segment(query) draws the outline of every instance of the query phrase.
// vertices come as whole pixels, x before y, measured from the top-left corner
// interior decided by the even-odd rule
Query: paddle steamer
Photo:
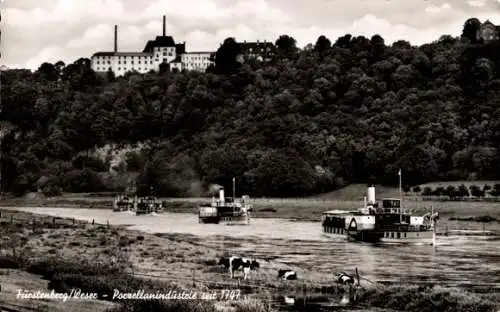
[[[117,195],[115,198],[113,205],[113,211],[117,212],[126,211],[133,211],[135,210],[136,202],[137,201],[134,197],[126,195],[127,194],[123,194],[121,195]]]
[[[116,196],[114,201],[113,204],[113,211],[117,212],[126,211],[135,211],[137,207],[137,203],[136,188],[135,182],[133,182],[128,185],[123,194],[120,194]]]
[[[135,209],[136,215],[140,215],[158,213],[162,213],[163,211],[163,207],[162,203],[159,199],[154,196],[145,196],[147,197],[142,197],[138,199],[137,206],[136,211]]]
[[[364,207],[357,210],[351,211],[333,210],[322,213],[322,222],[323,232],[329,235],[344,237],[352,241],[378,242],[385,243],[412,243],[435,244],[435,223],[438,217],[438,213],[430,212],[420,216],[414,216],[412,210],[403,207],[401,198],[386,198],[382,199],[381,204],[375,200],[375,187],[371,185],[368,189]]]
[[[219,199],[213,198],[211,203],[201,204],[199,208],[199,223],[212,223],[217,224],[222,222],[229,225],[238,224],[249,224],[250,220],[250,211],[253,209],[248,195],[244,195],[240,200],[236,200],[234,196],[235,194],[235,179],[233,179],[233,197],[224,197],[224,188],[220,188],[219,193]]]

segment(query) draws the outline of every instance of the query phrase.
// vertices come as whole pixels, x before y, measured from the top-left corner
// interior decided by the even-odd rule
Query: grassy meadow
[[[171,234],[147,234],[117,226],[93,225],[76,220],[62,219],[16,211],[3,210],[0,231],[2,246],[0,254],[0,283],[2,287],[0,294],[0,306],[35,311],[63,311],[68,309],[79,312],[94,311],[131,312],[161,311],[202,312],[211,311],[260,312],[277,310],[278,306],[272,299],[285,294],[301,298],[305,287],[307,291],[307,302],[318,301],[341,297],[346,290],[334,284],[333,278],[315,270],[305,263],[300,268],[303,275],[300,281],[287,283],[277,280],[276,275],[279,265],[271,260],[261,262],[261,268],[247,281],[230,279],[226,271],[217,265],[217,258],[225,254],[227,246],[216,246],[208,244],[207,238],[189,235]],[[451,312],[494,311],[500,307],[499,294],[483,294],[468,292],[461,289],[432,286],[393,285],[389,286],[365,284],[358,292],[358,301],[351,311],[367,310],[382,311],[447,311]],[[244,295],[240,301],[202,301],[197,300],[129,301],[123,306],[120,301],[109,302],[109,298],[115,288],[125,293],[139,290],[167,292],[169,290],[202,291],[239,288]],[[73,288],[79,288],[84,292],[95,292],[109,297],[100,296],[98,300],[81,302],[75,301],[69,305],[45,300],[16,300],[15,293],[18,288],[34,290],[53,289],[59,292],[66,292]],[[298,309],[305,300],[297,300]],[[434,308],[429,310],[421,309],[428,306]]]

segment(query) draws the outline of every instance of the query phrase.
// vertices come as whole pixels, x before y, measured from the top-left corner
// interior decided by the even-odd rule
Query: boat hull
[[[208,224],[218,224],[220,221],[220,217],[216,216],[209,216],[205,217],[199,217],[199,223]]]
[[[379,243],[394,244],[433,244],[435,238],[433,230],[419,231],[399,231],[395,230],[387,231],[360,231],[346,230],[342,228],[327,227],[323,227],[323,233],[331,237],[342,237],[349,241],[355,241]]]
[[[222,223],[231,225],[235,224],[249,224],[250,219],[249,216],[206,216],[204,217],[199,217],[199,223],[210,224],[217,224]]]

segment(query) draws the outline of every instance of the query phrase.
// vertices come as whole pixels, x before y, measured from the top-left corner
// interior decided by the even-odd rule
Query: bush
[[[411,312],[432,312],[436,311],[459,312],[487,312],[494,311],[498,303],[492,300],[488,297],[473,293],[466,292],[462,290],[453,288],[404,286],[391,286],[382,290],[376,289],[370,290],[361,295],[360,301],[375,307],[386,309],[392,309]]]
[[[433,192],[432,188],[428,187],[424,187],[422,194],[424,196],[429,196],[433,194]]]
[[[140,153],[131,151],[126,153],[126,157],[127,171],[130,172],[137,172],[141,171],[144,166],[145,162],[143,157]]]
[[[236,308],[235,312],[268,312],[272,310],[265,304],[262,301],[253,299],[248,299],[246,300],[238,301],[236,304]]]
[[[3,269],[17,269],[21,267],[20,259],[16,257],[5,255],[4,256],[0,256],[0,268]]]
[[[457,196],[462,197],[468,197],[469,195],[469,191],[465,185],[463,184],[461,184],[458,188],[457,192]]]
[[[90,169],[86,168],[87,169],[81,169],[73,170],[69,172],[64,175],[64,179],[63,187],[66,191],[75,192],[92,192],[105,191],[106,188],[98,174],[94,171]]]
[[[445,188],[441,186],[437,187],[433,192],[433,195],[438,196],[446,195],[445,194]]]
[[[449,185],[446,189],[444,193],[444,195],[446,195],[450,197],[451,198],[452,198],[456,197],[458,192],[457,191],[455,187],[451,185]]]
[[[422,191],[420,186],[416,186],[413,188],[413,192],[416,193],[420,193]]]
[[[483,197],[485,192],[479,187],[476,185],[471,185],[469,188],[472,196],[479,197]]]
[[[55,176],[50,176],[42,183],[40,183],[39,187],[44,195],[48,197],[56,196],[60,196],[61,194],[61,185],[59,177]]]
[[[99,158],[94,156],[78,155],[80,156],[75,157],[75,158],[72,163],[73,164],[73,168],[78,169],[83,169],[88,168],[94,171],[99,172],[106,172],[107,168],[105,162]]]
[[[46,279],[50,280],[57,274],[83,274],[87,276],[114,274],[120,273],[120,269],[116,267],[106,264],[87,263],[82,261],[72,261],[64,260],[54,257],[30,263],[27,267],[26,271],[33,274],[42,275]]]

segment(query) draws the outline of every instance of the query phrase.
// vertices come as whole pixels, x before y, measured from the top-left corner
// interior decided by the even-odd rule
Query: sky
[[[496,24],[500,24],[500,0],[180,0],[0,0],[1,12],[1,22],[0,65],[5,65],[9,68],[26,68],[35,70],[44,62],[54,63],[60,60],[70,63],[81,57],[89,57],[97,51],[113,51],[113,27],[118,24],[118,50],[125,52],[142,51],[147,41],[162,33],[162,16],[166,15],[167,35],[172,35],[176,42],[186,42],[187,51],[215,51],[226,37],[234,37],[238,41],[274,41],[282,34],[292,35],[300,47],[314,42],[321,34],[333,41],[347,33],[370,37],[375,34],[381,35],[388,44],[401,39],[418,45],[436,40],[443,34],[459,36],[466,18],[477,17],[482,22],[488,19]]]

